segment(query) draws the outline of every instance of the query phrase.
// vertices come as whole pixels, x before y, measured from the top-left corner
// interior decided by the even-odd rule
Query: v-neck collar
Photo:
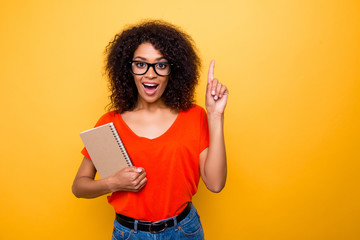
[[[142,139],[149,141],[155,141],[159,139],[165,138],[167,135],[171,134],[171,133],[175,127],[176,127],[177,123],[181,117],[182,113],[182,111],[180,111],[177,115],[175,119],[168,129],[160,135],[154,138],[149,138],[140,136],[135,133],[128,125],[124,120],[121,115],[122,114],[117,114],[119,115],[119,119],[122,125],[126,126],[125,127],[135,138]]]

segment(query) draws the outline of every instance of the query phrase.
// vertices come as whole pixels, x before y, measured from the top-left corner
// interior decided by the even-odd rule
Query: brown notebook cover
[[[105,178],[112,175],[118,171],[125,167],[132,166],[132,163],[120,138],[113,123],[109,123],[80,133],[80,136],[91,158],[91,159],[101,178]]]

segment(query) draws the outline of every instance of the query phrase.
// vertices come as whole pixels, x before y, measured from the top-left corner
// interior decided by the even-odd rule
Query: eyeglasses
[[[170,75],[171,70],[171,66],[172,64],[168,62],[146,63],[148,62],[138,61],[132,61],[128,62],[131,64],[131,70],[133,74],[138,75],[142,75],[146,74],[150,67],[152,67],[157,75],[162,76],[166,76]]]

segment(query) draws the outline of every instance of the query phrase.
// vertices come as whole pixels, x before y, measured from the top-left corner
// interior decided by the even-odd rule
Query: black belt
[[[144,221],[138,221],[137,225],[137,229],[141,231],[144,231],[154,233],[158,233],[164,231],[166,228],[174,226],[174,220],[172,217],[171,219],[162,221],[156,221],[152,222]],[[134,228],[135,219],[116,213],[116,218],[117,222],[126,227],[131,229],[135,229]],[[178,223],[186,217],[189,213],[191,209],[191,203],[188,203],[188,204],[185,208],[176,218],[177,223]]]

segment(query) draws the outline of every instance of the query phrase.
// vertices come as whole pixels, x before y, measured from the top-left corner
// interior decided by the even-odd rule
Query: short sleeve
[[[200,149],[200,153],[204,150],[209,146],[209,133],[208,124],[207,115],[204,109],[202,108],[201,107],[200,116],[200,141],[199,145]]]
[[[94,127],[94,128],[108,123],[112,122],[112,116],[114,115],[113,112],[109,112],[109,113],[104,114],[97,122]],[[88,152],[85,147],[84,147],[81,152],[85,157],[91,160],[90,155],[89,156]]]

